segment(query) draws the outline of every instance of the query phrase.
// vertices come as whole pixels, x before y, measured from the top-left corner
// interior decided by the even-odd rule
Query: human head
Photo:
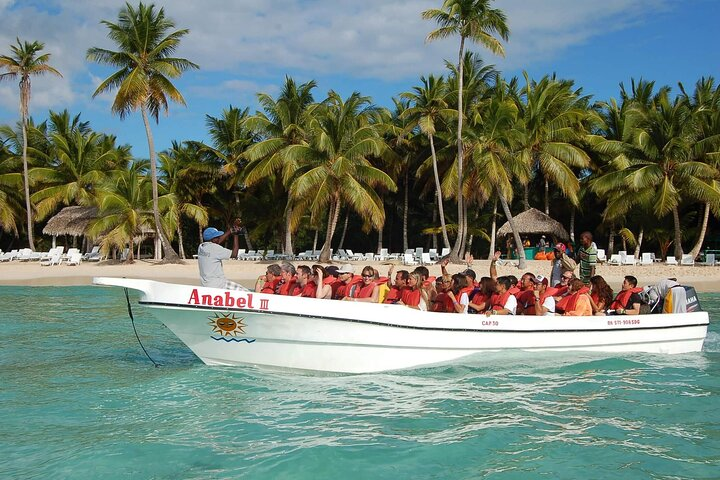
[[[422,266],[419,266],[414,269],[413,273],[418,273],[421,277],[421,281],[425,281],[429,276],[429,271],[426,267]]]
[[[592,241],[592,234],[588,231],[584,231],[580,236],[581,244],[586,247],[591,245]]]
[[[305,265],[299,265],[296,270],[297,270],[297,277],[299,282],[303,285],[307,284],[311,280],[312,272],[311,268]]]
[[[566,246],[562,243],[558,243],[553,247],[557,255],[557,253],[564,254],[566,251]]]
[[[410,287],[414,290],[418,289],[421,285],[422,283],[422,279],[421,275],[417,272],[414,271],[409,274],[408,285]]]
[[[541,275],[540,275],[533,277],[532,282],[533,284],[535,289],[542,293],[546,290],[549,284],[549,282],[548,278]]]
[[[288,262],[283,262],[280,267],[281,269],[281,276],[283,280],[288,281],[294,277],[296,273],[296,271],[295,266]]]
[[[476,272],[469,268],[462,272],[466,277],[467,277],[469,285],[474,283],[476,279]]]
[[[318,267],[323,268],[324,273],[327,274],[324,276],[329,276],[337,278],[339,275],[338,271],[338,267],[334,265],[330,265],[330,266],[324,268],[319,265],[317,265]],[[315,266],[312,268],[315,269]]]
[[[518,282],[518,280],[516,276],[512,275],[508,275],[507,277],[511,283],[511,286],[517,286]],[[510,288],[509,286],[508,289]]]
[[[524,289],[532,288],[535,277],[535,275],[534,274],[530,272],[526,272],[526,273],[522,275],[520,282],[520,287]]]
[[[573,272],[568,271],[563,273],[561,277],[560,284],[564,286],[569,286],[570,282],[575,278],[575,276]]]
[[[593,291],[601,289],[604,289],[607,285],[607,284],[603,277],[599,275],[595,275],[590,278],[590,284]]]
[[[457,273],[452,275],[451,282],[451,288],[454,294],[458,295],[460,290],[467,287],[467,278],[464,274]]]
[[[624,280],[622,286],[622,290],[625,290],[636,287],[638,282],[636,277],[629,275],[624,277]]]
[[[212,241],[218,238],[218,240],[212,243],[218,243],[221,236],[224,235],[224,232],[219,230],[214,227],[207,227],[203,232],[203,241]]]
[[[395,284],[398,288],[406,286],[409,278],[409,272],[406,270],[400,270],[396,272],[395,280]]]
[[[496,283],[496,292],[501,294],[505,292],[510,289],[513,284],[509,276],[502,276],[497,278]]]
[[[266,278],[268,282],[272,282],[273,280],[281,278],[282,272],[280,265],[276,264],[272,264],[267,267],[266,272]]]
[[[575,292],[579,291],[580,289],[584,287],[584,284],[581,279],[575,278],[571,280],[569,285],[570,291]]]
[[[495,291],[496,282],[490,277],[482,277],[480,280],[480,288],[485,294],[492,293]]]
[[[348,283],[354,275],[354,267],[350,264],[345,264],[337,269],[338,278],[344,282]]]
[[[364,283],[367,284],[373,281],[375,276],[375,271],[373,267],[369,266],[365,266],[362,270],[361,272],[361,276],[363,280]]]

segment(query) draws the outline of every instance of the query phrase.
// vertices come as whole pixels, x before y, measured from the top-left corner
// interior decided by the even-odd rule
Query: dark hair
[[[587,237],[591,240],[593,239],[593,236],[591,232],[587,231],[580,233],[580,238]]]
[[[502,276],[497,278],[497,281],[496,279],[497,284],[503,285],[506,291],[510,289],[512,284],[513,285],[517,282],[512,282],[511,278],[508,276]]]
[[[407,281],[409,278],[409,272],[406,270],[398,270],[395,275],[400,274],[401,278],[403,281]]]
[[[570,288],[575,292],[580,290],[584,285],[584,284],[581,279],[575,278],[569,282],[569,288]]]
[[[463,271],[464,275],[471,277],[473,281],[476,279],[476,274],[474,270],[467,268],[464,272]]]
[[[280,265],[276,264],[272,264],[267,267],[266,271],[270,273],[275,276],[280,276],[282,272]]]
[[[628,275],[624,277],[633,288],[637,286],[638,281],[637,278],[631,275]]]
[[[518,281],[517,277],[513,275],[508,275],[507,277],[510,281],[512,286],[513,285],[517,285]]]
[[[494,293],[495,289],[496,282],[490,277],[482,277],[480,280],[480,290],[485,294],[490,294]]]
[[[322,272],[324,278],[328,277],[328,273],[324,267],[318,264],[314,264],[311,268],[312,271],[316,276],[318,271]]]
[[[452,290],[455,295],[459,294],[459,291],[467,286],[467,277],[462,274],[457,273],[452,276]]]
[[[417,273],[426,280],[429,276],[429,271],[426,267],[422,266],[419,266],[414,269],[413,273]]]
[[[296,268],[297,272],[298,273],[302,273],[309,276],[312,273],[311,268],[305,265],[300,265]]]
[[[366,266],[362,269],[361,274],[362,275],[367,274],[364,272],[368,272],[371,277],[374,277],[375,275],[375,270],[373,267],[369,266]]]
[[[602,276],[596,275],[590,278],[590,283],[593,288],[593,293],[595,293],[600,301],[602,301],[606,307],[612,303],[613,299],[613,290],[607,283]]]

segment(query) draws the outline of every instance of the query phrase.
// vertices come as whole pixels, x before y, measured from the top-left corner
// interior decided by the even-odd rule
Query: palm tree
[[[422,86],[413,87],[413,92],[401,93],[401,97],[411,101],[411,106],[403,112],[403,116],[411,119],[412,125],[418,127],[423,134],[427,136],[430,144],[438,210],[441,226],[441,231],[445,248],[451,248],[447,232],[443,203],[442,187],[441,187],[434,141],[434,136],[436,132],[436,123],[441,122],[451,116],[455,111],[449,108],[446,100],[447,94],[447,85],[443,77],[437,77],[431,75],[427,78],[421,77]]]
[[[268,177],[277,176],[287,190],[300,166],[287,153],[292,145],[307,145],[309,136],[306,131],[316,105],[313,100],[312,91],[316,86],[316,82],[312,80],[298,86],[292,78],[286,77],[284,85],[276,100],[266,94],[258,94],[258,100],[264,111],[248,118],[246,126],[265,138],[249,148],[244,154],[250,162],[247,168],[244,180],[247,186],[251,186]],[[292,229],[290,223],[293,208],[292,198],[288,196],[285,213],[283,253],[289,255],[293,254],[292,237]]]
[[[50,57],[50,53],[39,54],[44,47],[43,43],[37,41],[33,42],[22,42],[16,38],[17,45],[10,45],[11,55],[0,55],[0,70],[5,70],[5,73],[0,73],[0,82],[4,79],[14,79],[19,77],[20,99],[20,107],[23,143],[23,171],[24,189],[27,218],[27,226],[29,246],[34,251],[33,214],[29,186],[27,154],[27,126],[29,106],[31,95],[31,76],[35,76],[50,73],[62,77],[59,71],[48,64]]]
[[[13,232],[17,236],[17,222],[20,217],[20,213],[22,209],[22,198],[19,194],[23,181],[22,176],[18,171],[20,166],[16,164],[14,156],[5,148],[3,144],[0,144],[0,228],[6,232]]]
[[[392,191],[396,190],[395,184],[387,174],[372,165],[368,158],[372,156],[379,157],[387,147],[376,125],[371,122],[374,111],[369,98],[354,92],[345,101],[335,91],[330,91],[328,97],[323,103],[323,108],[317,110],[310,129],[312,136],[308,145],[290,145],[286,153],[289,161],[298,163],[302,170],[292,184],[290,191],[295,206],[291,219],[292,226],[297,225],[306,210],[310,211],[313,224],[319,216],[328,211],[328,224],[325,241],[321,251],[320,262],[329,262],[331,243],[343,202],[358,213],[362,219],[375,229],[380,229],[384,222],[385,216],[383,204],[373,186],[380,186]]]
[[[578,205],[579,181],[571,167],[584,168],[589,165],[589,155],[575,144],[582,139],[584,132],[582,126],[583,120],[589,116],[587,109],[587,98],[581,97],[581,89],[573,90],[573,82],[564,80],[558,80],[553,77],[545,76],[538,82],[530,80],[526,71],[524,75],[526,84],[518,103],[525,132],[525,141],[521,151],[522,156],[534,168],[543,174],[545,187],[545,213],[549,216],[549,185],[551,181],[574,206]],[[525,195],[525,209],[531,208]]]
[[[30,170],[30,178],[33,184],[39,183],[43,186],[30,197],[36,205],[39,219],[43,219],[54,212],[59,204],[88,206],[94,204],[97,187],[111,171],[125,167],[130,157],[130,146],[116,147],[114,137],[91,131],[87,122],[79,122],[79,114],[71,120],[67,111],[59,113],[50,112],[50,130],[51,156],[45,159],[45,166],[36,167]]]
[[[136,9],[127,2],[119,14],[117,23],[101,21],[109,30],[108,37],[117,44],[119,51],[114,51],[93,47],[86,52],[88,60],[120,68],[99,85],[93,94],[93,98],[103,92],[118,89],[111,110],[123,119],[132,111],[140,110],[143,120],[148,141],[152,186],[153,214],[156,231],[160,236],[167,261],[178,262],[179,258],[162,227],[159,214],[157,170],[153,136],[150,128],[149,115],[158,123],[160,111],[168,112],[168,99],[186,105],[182,95],[170,81],[189,69],[197,69],[197,65],[185,59],[172,56],[177,49],[181,40],[190,30],[184,29],[173,31],[175,23],[166,17],[163,7],[156,12],[154,5],[145,6],[142,1]]]
[[[207,208],[200,204],[194,202],[193,194],[195,181],[200,173],[207,173],[208,166],[197,160],[200,156],[198,146],[192,143],[179,144],[173,140],[171,149],[159,154],[160,168],[164,182],[168,192],[175,200],[170,206],[168,214],[171,219],[171,223],[175,225],[175,231],[178,237],[179,254],[182,259],[186,258],[184,249],[182,231],[182,216],[191,219],[201,227],[208,226],[208,215]]]
[[[504,56],[504,48],[495,35],[506,41],[509,37],[509,30],[505,14],[501,10],[490,7],[492,0],[444,0],[441,9],[429,9],[422,13],[422,18],[435,20],[441,27],[428,34],[427,41],[447,38],[456,35],[460,35],[460,44],[458,58],[458,108],[457,147],[457,176],[458,221],[459,229],[457,238],[451,254],[454,261],[459,261],[459,253],[464,245],[466,234],[464,227],[465,220],[462,195],[463,181],[463,143],[462,139],[463,109],[463,60],[466,40],[470,40],[487,48],[493,53]]]

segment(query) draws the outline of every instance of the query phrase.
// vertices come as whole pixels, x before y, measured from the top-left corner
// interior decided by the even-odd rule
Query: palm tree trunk
[[[614,224],[610,229],[608,244],[608,251],[606,255],[612,255],[614,252]]]
[[[345,217],[343,229],[339,243],[338,248],[339,249],[343,248],[347,230],[348,226],[350,210],[348,209]]]
[[[431,240],[432,246],[431,248],[438,249],[437,236],[438,238],[437,233],[433,232],[431,236]],[[432,211],[432,225],[435,226],[437,222],[437,219],[438,213],[437,209],[433,208]]]
[[[545,214],[549,216],[549,182],[547,178],[545,178],[544,186],[545,192],[544,190],[545,198]]]
[[[285,230],[283,250],[283,255],[293,255],[292,233],[291,224],[292,207],[290,204],[290,200],[288,200],[288,204],[286,208],[285,223]]]
[[[574,232],[576,216],[576,210],[572,205],[570,208],[570,229],[569,233],[570,239],[574,244],[575,241],[575,237]]]
[[[313,241],[313,249],[312,247],[313,253],[313,255],[316,250],[317,252],[317,243],[318,239],[319,231],[320,230],[316,229]]]
[[[458,186],[457,193],[458,217],[458,230],[456,240],[450,255],[450,261],[456,263],[460,263],[460,251],[464,245],[463,220],[463,198],[462,194],[463,166],[463,149],[462,136],[463,114],[463,61],[465,36],[461,34],[461,39],[458,58],[458,114],[457,137],[457,153]]]
[[[24,190],[27,215],[27,227],[29,248],[35,252],[34,239],[34,231],[32,209],[30,197],[28,168],[27,151],[28,146],[27,135],[27,107],[26,98],[30,95],[26,93],[22,93],[23,88],[29,88],[29,85],[25,87],[21,81],[21,116],[23,143],[23,168]]]
[[[154,142],[146,109],[143,104],[141,111],[148,141],[151,172],[153,203],[153,213],[156,233],[157,232],[160,236],[165,256],[165,261],[171,263],[181,263],[181,260],[168,239],[160,220],[158,201],[158,192],[157,173],[156,158],[154,148]]]
[[[378,231],[378,240],[377,244],[376,253],[377,254],[379,255],[383,246],[383,235],[384,227],[381,227]]]
[[[642,227],[641,226],[638,236],[636,247],[634,253],[634,258],[640,258],[640,254],[644,233],[644,228]]]
[[[515,246],[519,261],[518,268],[522,270],[526,268],[526,264],[525,253],[519,233],[515,227],[515,223],[513,218],[508,204],[504,196],[500,193],[499,197],[502,207],[507,219],[510,224],[514,239],[515,243]]]
[[[464,238],[462,246],[459,252],[460,258],[464,259],[466,254],[466,247],[467,247],[466,243],[468,236],[468,203],[464,198],[463,203],[463,234]]]
[[[529,202],[529,187],[526,183],[524,186],[523,184],[523,208],[525,212],[531,208]]]
[[[134,242],[133,237],[130,237],[129,244],[128,255],[125,261],[125,263],[134,263]]]
[[[698,257],[703,244],[707,229],[710,211],[710,204],[706,202],[705,207],[705,211],[703,216],[702,223],[699,235],[697,241],[695,245],[689,253],[694,260]]]
[[[493,204],[493,210],[491,226],[490,247],[489,256],[488,254],[488,259],[492,259],[496,248],[495,246],[496,238],[497,209],[497,204],[498,202],[496,197]]]
[[[321,250],[319,261],[323,263],[330,263],[331,259],[331,245],[332,239],[337,223],[340,211],[340,201],[337,197],[332,199],[331,205],[328,218],[328,224],[326,234],[325,242]]]
[[[179,255],[182,259],[185,259],[186,257],[184,249],[182,231],[181,221],[179,220],[178,219],[178,224],[176,232],[178,237]]]
[[[406,169],[405,174],[405,187],[404,198],[403,221],[403,251],[407,251],[409,249],[408,238],[408,231],[407,227],[408,223],[409,199],[409,171],[410,170]]]
[[[433,168],[436,191],[437,204],[440,221],[444,247],[449,249],[450,245],[445,220],[441,186],[438,172],[436,152],[435,151],[433,135],[428,134],[433,162]]]
[[[674,233],[674,242],[675,244],[674,249],[675,257],[679,260],[681,259],[683,254],[682,245],[682,234],[680,225],[679,212],[678,208],[676,205],[673,209]]]

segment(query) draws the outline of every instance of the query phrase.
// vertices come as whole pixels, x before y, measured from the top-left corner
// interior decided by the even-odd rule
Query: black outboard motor
[[[702,311],[697,293],[693,286],[682,286],[685,290],[686,294],[686,306],[687,312],[693,312]]]

